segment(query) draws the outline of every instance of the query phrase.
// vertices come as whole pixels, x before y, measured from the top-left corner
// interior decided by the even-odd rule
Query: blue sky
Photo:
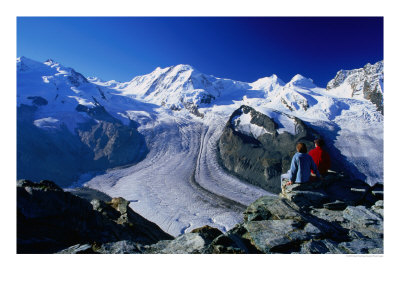
[[[259,78],[275,74],[286,82],[299,73],[314,80],[317,85],[324,86],[341,69],[360,68],[368,62],[373,63],[383,59],[383,18],[375,17],[333,18],[314,17],[308,18],[260,17],[91,17],[17,17],[17,56],[24,56],[41,61],[51,58],[82,73],[86,76],[97,76],[105,80],[129,81],[135,76],[149,73],[157,67],[165,67],[178,64],[189,64],[201,72],[215,76],[250,82]]]

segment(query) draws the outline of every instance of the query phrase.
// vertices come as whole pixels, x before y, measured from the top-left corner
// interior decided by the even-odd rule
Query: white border
[[[390,270],[398,267],[397,253],[398,245],[396,229],[400,227],[395,219],[399,210],[396,186],[397,151],[399,101],[396,89],[399,79],[399,47],[397,29],[399,25],[396,6],[375,1],[282,1],[274,3],[267,1],[218,1],[214,0],[192,1],[81,1],[74,0],[55,2],[57,1],[9,1],[1,14],[1,98],[2,115],[1,120],[2,145],[1,160],[2,169],[1,186],[2,197],[1,236],[1,268],[2,298],[53,299],[89,298],[94,299],[115,299],[145,297],[149,299],[171,298],[176,299],[240,299],[256,297],[270,298],[323,299],[353,298],[360,299],[390,299],[389,293],[395,286],[395,277],[390,275]],[[15,96],[16,16],[161,16],[181,16],[385,16],[385,223],[385,254],[381,257],[370,256],[316,255],[104,255],[99,256],[23,255],[15,255],[15,164],[16,160],[15,133]]]

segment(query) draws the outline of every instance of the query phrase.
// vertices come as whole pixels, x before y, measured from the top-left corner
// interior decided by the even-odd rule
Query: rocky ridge
[[[380,112],[383,113],[383,88],[384,66],[383,61],[380,61],[372,65],[370,63],[366,64],[363,68],[350,70],[341,70],[336,74],[335,78],[328,82],[326,89],[330,90],[348,86],[350,89],[351,93],[348,97],[360,96],[370,101],[375,104]]]
[[[60,251],[64,253],[96,253],[111,243],[127,240],[139,245],[152,244],[160,240],[172,239],[172,237],[164,232],[155,224],[147,220],[136,213],[129,207],[129,202],[121,198],[114,198],[109,201],[104,201],[104,197],[88,198],[79,197],[69,192],[65,192],[51,181],[43,181],[36,183],[21,179],[17,184],[17,253],[54,253]],[[72,249],[64,250],[70,247]]]

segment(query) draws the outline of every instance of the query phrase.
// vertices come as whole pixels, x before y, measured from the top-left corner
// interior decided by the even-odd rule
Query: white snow
[[[47,118],[38,119],[33,122],[34,125],[40,128],[47,129],[56,129],[60,127],[60,121],[57,119],[51,117],[47,117]]]
[[[255,124],[251,123],[252,118],[250,113],[246,113],[242,112],[242,114],[238,116],[236,116],[232,119],[232,123],[235,129],[240,132],[253,137],[256,138],[260,137],[260,136],[265,134],[269,134],[273,135],[274,133],[273,132],[269,132],[264,128]]]
[[[298,74],[294,76],[287,85],[288,87],[292,87],[296,86],[306,88],[312,88],[316,87],[312,79],[308,78],[305,77],[300,74]]]
[[[217,127],[207,128],[202,122],[176,116],[172,118],[163,113],[150,129],[141,130],[146,135],[150,150],[145,160],[129,168],[110,171],[103,175],[97,176],[90,180],[85,185],[102,191],[114,197],[121,196],[131,202],[130,207],[146,218],[156,223],[165,231],[176,236],[207,224],[226,232],[242,220],[243,208],[261,196],[269,193],[261,189],[242,182],[236,178],[227,174],[218,164],[215,153],[216,144],[224,123],[220,122]]]
[[[274,122],[278,124],[278,127],[277,132],[280,134],[284,132],[287,132],[293,135],[297,134],[296,133],[296,124],[294,119],[292,116],[282,113],[269,109],[259,109],[258,107],[258,110],[274,120]]]

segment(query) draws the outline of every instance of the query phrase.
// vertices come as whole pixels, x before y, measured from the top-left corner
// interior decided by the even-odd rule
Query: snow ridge
[[[336,74],[335,78],[328,82],[327,86],[327,90],[337,90],[341,93],[343,97],[348,97],[365,98],[365,93],[364,88],[367,82],[370,90],[376,90],[383,94],[383,85],[384,65],[382,60],[372,65],[369,63],[362,68],[351,70],[341,70]]]

